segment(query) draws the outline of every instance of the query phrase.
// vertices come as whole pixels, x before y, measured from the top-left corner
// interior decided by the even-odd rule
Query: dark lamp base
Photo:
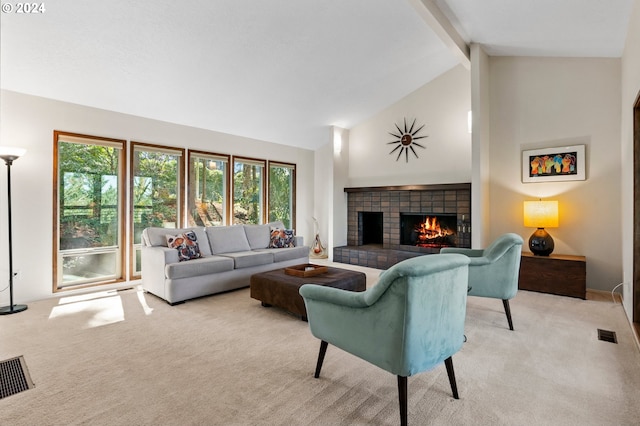
[[[16,313],[24,311],[27,309],[27,305],[20,305],[16,304],[12,306],[8,306],[0,307],[0,315],[7,315]]]
[[[547,256],[551,254],[554,249],[554,242],[551,236],[542,228],[538,228],[531,236],[529,240],[529,248],[531,252],[535,255],[542,256]]]

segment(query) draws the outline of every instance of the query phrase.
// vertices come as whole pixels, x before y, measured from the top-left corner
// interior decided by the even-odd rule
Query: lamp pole
[[[11,212],[12,214],[11,199],[11,164],[24,153],[24,149],[19,152],[12,152],[2,153],[0,156],[5,162],[7,166],[7,192],[8,200],[7,204],[8,212],[8,233],[9,255],[9,282],[10,306],[0,307],[0,315],[4,315],[17,313],[27,309],[27,305],[14,305],[13,300],[13,285],[14,275],[13,271],[12,234],[12,219]]]

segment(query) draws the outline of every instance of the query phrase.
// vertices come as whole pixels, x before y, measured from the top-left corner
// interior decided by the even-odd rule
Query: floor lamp
[[[11,195],[11,167],[12,163],[26,152],[26,150],[21,148],[4,147],[0,147],[0,158],[4,160],[7,166],[7,196],[8,200],[7,205],[8,213],[7,217],[8,225],[9,264],[9,282],[10,304],[9,306],[0,307],[0,315],[4,315],[17,313],[27,309],[27,305],[14,305],[13,300],[13,284],[14,276],[12,258],[12,238]]]

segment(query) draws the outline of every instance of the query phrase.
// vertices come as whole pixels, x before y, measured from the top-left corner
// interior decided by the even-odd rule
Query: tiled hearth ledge
[[[333,261],[382,269],[386,269],[394,264],[406,259],[426,254],[438,253],[439,249],[400,245],[400,213],[422,213],[455,215],[458,227],[456,238],[456,247],[470,247],[471,237],[471,183],[460,183],[458,184],[414,185],[349,188],[344,190],[348,195],[348,215],[347,246],[333,247]],[[360,212],[381,212],[383,216],[382,223],[382,240],[380,244],[362,244],[362,225],[358,220]]]

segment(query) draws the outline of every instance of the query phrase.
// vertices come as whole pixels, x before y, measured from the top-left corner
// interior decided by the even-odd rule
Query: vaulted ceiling
[[[464,61],[465,44],[480,43],[490,55],[593,57],[621,57],[633,0],[277,0],[262,1],[256,0],[58,0],[44,3],[44,13],[26,14],[4,8],[0,18],[0,84],[3,89],[283,144],[314,149],[329,141],[328,126],[352,127]]]

